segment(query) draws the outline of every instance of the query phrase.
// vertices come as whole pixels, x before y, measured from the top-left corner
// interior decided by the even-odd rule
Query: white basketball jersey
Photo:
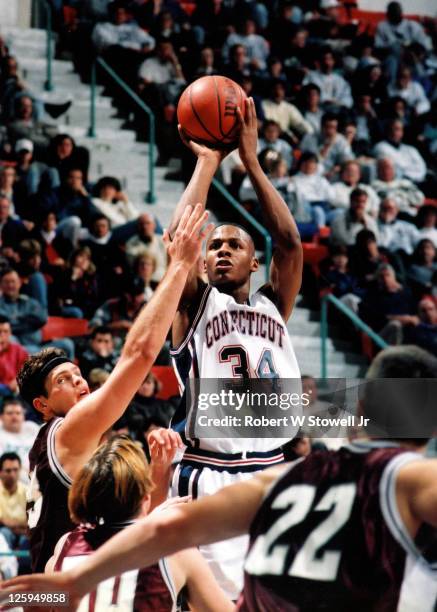
[[[198,311],[182,343],[171,352],[181,392],[183,393],[187,378],[195,379],[268,378],[300,379],[300,371],[285,323],[273,302],[261,292],[257,292],[244,304],[237,303],[233,297],[221,292],[217,288],[207,285],[203,294]],[[296,431],[287,439],[263,438],[212,438],[192,439],[186,426],[185,431],[186,444],[203,449],[223,453],[254,452],[268,452],[276,449],[294,436]]]

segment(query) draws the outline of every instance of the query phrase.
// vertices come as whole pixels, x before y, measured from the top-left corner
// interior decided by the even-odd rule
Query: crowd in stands
[[[385,16],[375,27],[359,19],[352,19],[349,5],[332,0],[200,0],[184,3],[173,0],[51,0],[59,36],[59,55],[70,57],[83,80],[88,80],[92,54],[101,55],[154,111],[157,121],[158,164],[166,165],[171,157],[181,157],[183,170],[168,178],[189,179],[193,161],[177,135],[177,101],[185,86],[199,76],[222,74],[234,79],[255,102],[259,125],[259,155],[263,167],[295,216],[303,241],[326,243],[329,254],[319,265],[317,290],[332,292],[390,343],[415,343],[437,354],[437,21],[430,18],[419,21],[403,17],[401,3],[389,2]],[[149,300],[166,270],[167,258],[159,219],[142,211],[122,188],[119,176],[101,176],[93,185],[89,180],[90,153],[67,133],[59,133],[56,121],[71,104],[49,104],[38,98],[21,76],[19,63],[0,38],[0,395],[2,399],[0,433],[0,550],[26,548],[24,486],[21,479],[27,468],[27,455],[37,431],[34,413],[19,399],[16,376],[25,358],[45,345],[43,330],[49,316],[87,319],[91,333],[85,340],[75,341],[67,337],[49,341],[77,360],[92,389],[102,385],[118,359],[122,342],[141,306]],[[154,427],[167,425],[175,408],[172,402],[156,398],[161,383],[150,373],[113,431],[128,432],[146,446],[146,434]],[[231,192],[254,214],[258,213],[256,196],[235,150],[223,162],[220,176]],[[147,123],[124,93],[99,73],[120,114],[141,138],[147,138]],[[17,571],[15,558],[1,559],[0,576],[9,577]],[[290,457],[308,453],[308,439],[298,438],[290,450]],[[168,346],[164,347],[156,363],[169,364]]]

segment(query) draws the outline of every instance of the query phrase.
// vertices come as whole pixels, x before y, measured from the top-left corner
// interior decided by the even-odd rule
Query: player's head
[[[259,263],[255,255],[255,248],[252,238],[242,227],[232,224],[223,224],[217,226],[210,235],[207,242],[205,262],[208,279],[211,285],[231,290],[237,289],[249,283],[251,273],[258,269]]]
[[[28,358],[23,365],[17,377],[21,396],[48,420],[55,416],[63,416],[77,403],[84,397],[89,394],[88,384],[82,376],[79,368],[70,360],[66,356],[62,350],[55,348],[46,348]]]
[[[414,345],[407,345],[396,347],[390,347],[380,352],[371,364],[366,376],[366,381],[360,402],[361,411],[370,421],[367,431],[371,434],[372,430],[382,432],[382,437],[390,437],[399,442],[419,447],[424,445],[436,430],[437,418],[435,407],[435,393],[437,380],[437,358],[426,351]]]
[[[76,477],[69,494],[69,510],[73,522],[95,525],[103,523],[108,525],[136,518],[142,513],[146,515],[150,502],[150,494],[153,488],[150,468],[141,447],[126,436],[119,436],[113,438],[98,448]]]

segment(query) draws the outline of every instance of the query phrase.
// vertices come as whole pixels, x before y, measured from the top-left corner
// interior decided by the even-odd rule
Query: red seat
[[[173,368],[170,366],[153,366],[151,371],[155,376],[161,383],[162,387],[161,391],[157,395],[157,397],[163,399],[167,399],[172,396],[179,395],[179,389],[177,379],[174,372]]]
[[[90,330],[88,326],[88,319],[68,318],[53,316],[49,316],[47,322],[42,329],[42,341],[47,342],[56,338],[81,336],[89,334]]]
[[[313,243],[302,243],[304,263],[310,265],[312,269],[315,276],[318,277],[320,273],[319,269],[319,265],[322,260],[328,257],[329,252],[326,246]]]

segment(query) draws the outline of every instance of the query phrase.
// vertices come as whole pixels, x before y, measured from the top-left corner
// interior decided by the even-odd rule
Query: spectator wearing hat
[[[17,181],[15,185],[15,189],[18,194],[17,200],[21,202],[25,201],[30,196],[37,193],[41,180],[48,167],[45,163],[40,162],[33,159],[34,146],[31,140],[27,139],[19,139],[15,144],[15,155],[17,162],[16,168],[17,176]]]
[[[12,341],[12,329],[8,318],[4,316],[0,316],[0,395],[5,396],[14,395],[19,392],[16,377],[21,367],[28,356],[27,351],[19,344]]]
[[[328,47],[324,47],[319,52],[315,63],[316,69],[309,71],[303,82],[305,85],[311,83],[315,84],[320,88],[321,96],[321,102],[325,107],[336,108],[344,107],[351,108],[353,103],[350,86],[341,75],[334,72],[335,60],[332,50]]]

